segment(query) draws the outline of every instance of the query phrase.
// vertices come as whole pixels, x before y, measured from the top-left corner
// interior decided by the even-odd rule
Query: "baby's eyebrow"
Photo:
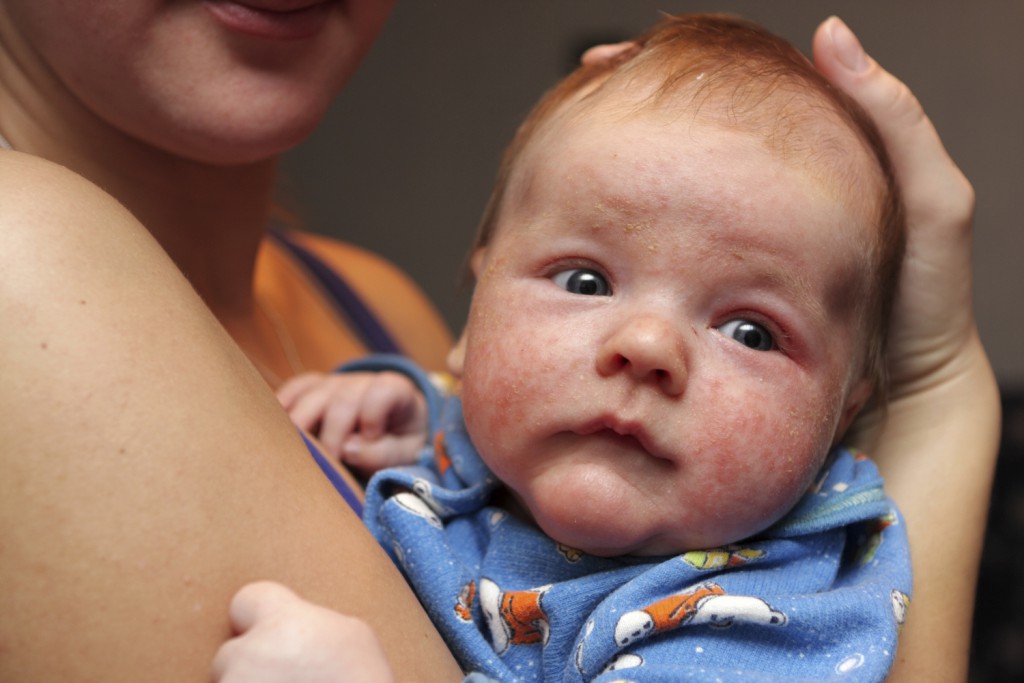
[[[813,324],[819,327],[827,325],[837,311],[833,304],[834,290],[848,289],[839,284],[849,284],[847,279],[829,277],[825,290],[811,283],[805,275],[792,265],[791,260],[783,250],[777,249],[766,250],[755,247],[742,247],[733,245],[728,248],[709,249],[706,258],[710,264],[718,263],[720,268],[736,274],[736,280],[744,285],[771,292],[784,293],[788,301],[810,319]]]
[[[794,292],[797,296],[797,304],[822,323],[852,315],[865,293],[865,283],[870,274],[869,257],[859,258],[852,252],[849,258],[840,258],[840,252],[834,252],[826,276],[820,285],[811,284],[801,270],[793,265],[793,259],[803,251],[799,240],[780,240],[777,232],[752,228],[737,216],[733,229],[706,232],[701,237],[703,258],[722,262],[722,268],[735,268],[738,262],[743,262],[751,278],[758,279],[766,287]]]

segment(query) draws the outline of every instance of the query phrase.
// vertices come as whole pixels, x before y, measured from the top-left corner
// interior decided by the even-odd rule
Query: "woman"
[[[323,368],[343,333],[315,336],[306,325],[311,285],[280,267],[267,286],[274,291],[296,291],[287,308],[269,312],[251,278],[271,214],[275,158],[310,132],[379,29],[391,2],[280,2],[269,0],[134,3],[10,0],[0,5],[0,131],[18,152],[0,152],[0,355],[4,360],[0,437],[0,539],[0,680],[205,680],[215,648],[229,633],[226,606],[237,587],[256,579],[276,579],[316,602],[362,618],[374,628],[399,678],[452,680],[458,669],[400,578],[318,470],[254,366],[272,383],[306,366]],[[887,425],[869,425],[879,438],[875,452],[910,523],[918,577],[914,607],[900,652],[907,680],[963,678],[973,581],[995,448],[995,387],[971,315],[967,260],[972,194],[907,91],[860,52],[852,35],[832,21],[819,30],[816,49],[821,70],[865,105],[882,127],[905,187],[913,234],[892,365],[896,389]],[[406,281],[370,259],[364,271],[339,258],[360,294],[381,279],[386,301],[371,307],[394,337],[411,343],[405,350],[427,366],[439,366],[449,338]],[[412,311],[392,308],[395,299],[412,299]],[[940,561],[939,544],[959,551]],[[944,415],[940,430],[931,429],[937,410]]]
[[[277,156],[309,135],[362,58],[391,10],[390,0],[359,0],[346,3],[268,0],[249,2],[98,2],[88,3],[14,1],[0,7],[0,36],[3,64],[0,130],[14,149],[59,163],[90,179],[128,208],[157,240],[272,386],[305,368],[331,369],[339,360],[388,343],[440,369],[451,338],[436,313],[406,277],[378,258],[347,245],[299,234],[289,240],[265,239],[268,227],[281,224],[272,213]],[[341,269],[358,308],[338,313],[331,298],[301,260],[307,250]],[[379,330],[365,330],[356,323],[364,312],[377,319]]]

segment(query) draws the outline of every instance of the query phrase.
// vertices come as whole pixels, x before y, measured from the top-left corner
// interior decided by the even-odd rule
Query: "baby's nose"
[[[681,395],[685,389],[687,377],[687,362],[684,341],[677,327],[655,316],[639,316],[618,327],[602,345],[597,360],[597,371],[604,376],[610,376],[623,371],[637,381],[655,383],[667,394],[673,396]]]

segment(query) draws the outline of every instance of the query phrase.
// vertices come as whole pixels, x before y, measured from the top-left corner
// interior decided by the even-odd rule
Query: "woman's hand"
[[[837,17],[826,20],[815,33],[813,48],[816,66],[834,84],[855,98],[875,120],[891,157],[906,208],[908,239],[901,285],[894,310],[890,342],[889,367],[893,396],[896,400],[950,379],[960,369],[963,353],[976,337],[971,298],[971,231],[975,200],[973,188],[946,152],[935,129],[909,88],[883,69],[865,53],[856,37]]]
[[[307,602],[279,583],[257,582],[245,586],[235,595],[230,608],[230,619],[237,635],[222,645],[215,658],[213,666],[213,683],[389,683],[393,676],[376,636],[365,622]]]
[[[966,679],[976,580],[998,443],[1000,408],[997,386],[976,328],[971,301],[971,238],[974,190],[948,155],[933,126],[908,88],[870,58],[844,23],[833,16],[820,26],[814,38],[815,65],[831,82],[855,98],[875,120],[892,160],[905,204],[908,230],[907,251],[894,310],[887,359],[891,384],[888,408],[870,411],[857,420],[850,442],[869,450],[885,477],[887,489],[906,517],[914,568],[914,595],[889,681],[962,681]]]

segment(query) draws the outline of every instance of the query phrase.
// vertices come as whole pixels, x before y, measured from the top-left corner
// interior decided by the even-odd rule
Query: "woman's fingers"
[[[961,227],[968,225],[973,209],[973,190],[947,153],[933,125],[914,95],[906,85],[885,70],[866,53],[855,35],[838,17],[831,17],[820,25],[814,36],[813,51],[816,66],[830,81],[854,98],[875,121],[894,165],[910,214],[941,218],[944,225]]]
[[[581,55],[580,60],[581,64],[585,65],[603,62],[614,58],[628,51],[638,49],[637,43],[633,41],[624,41],[616,43],[595,45],[588,49]]]
[[[916,391],[922,379],[926,384],[941,379],[974,334],[971,294],[971,225],[974,208],[974,190],[945,150],[937,132],[908,87],[886,71],[865,53],[856,37],[840,19],[832,16],[818,28],[813,42],[816,67],[833,83],[855,99],[875,121],[893,164],[906,211],[907,245],[900,288],[895,304],[889,349],[893,396]]]

